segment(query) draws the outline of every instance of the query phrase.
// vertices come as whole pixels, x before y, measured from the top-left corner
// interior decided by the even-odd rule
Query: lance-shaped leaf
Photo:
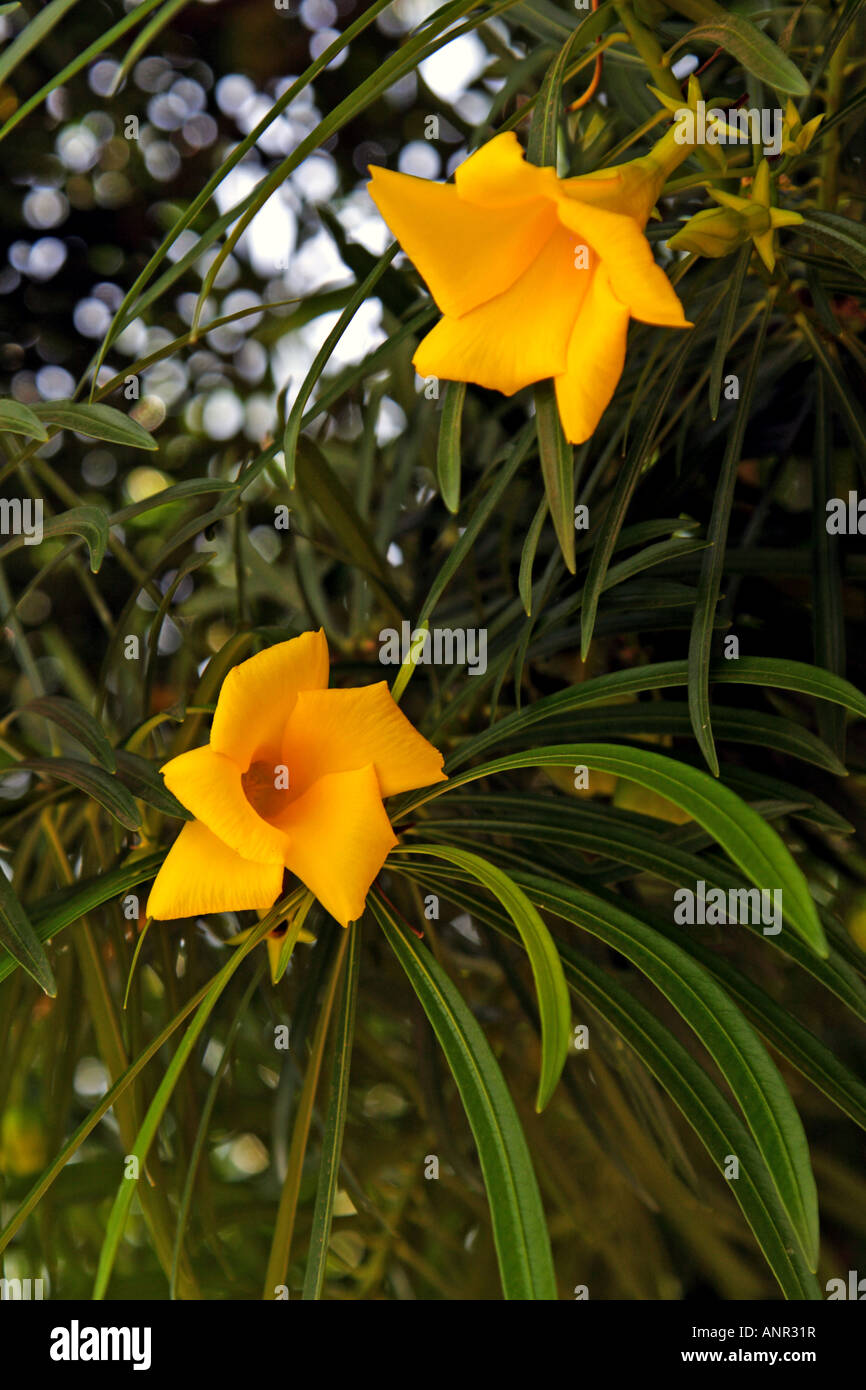
[[[754,884],[761,888],[782,890],[783,916],[821,957],[829,953],[825,935],[803,872],[775,830],[733,791],[706,773],[654,752],[599,743],[573,744],[569,743],[517,752],[450,778],[439,786],[410,796],[392,820],[466,783],[499,772],[539,766],[581,766],[622,777],[655,792],[681,808],[708,831]]]
[[[449,845],[413,844],[410,852],[442,859],[468,872],[493,893],[509,914],[520,935],[528,955],[536,986],[542,1034],[542,1063],[536,1105],[539,1112],[545,1107],[557,1084],[567,1055],[570,1035],[570,1008],[567,988],[558,955],[545,925],[527,897],[507,874],[476,854]]]
[[[100,404],[80,404],[69,402],[51,402],[33,407],[39,418],[63,429],[71,430],[84,436],[129,447],[152,451],[158,448],[157,442],[141,425],[115,408]]]
[[[37,714],[62,728],[76,739],[94,758],[101,767],[111,774],[115,769],[115,757],[114,752],[101,726],[84,708],[75,701],[61,696],[45,696],[32,701],[21,709],[20,713]]]
[[[10,771],[29,771],[73,785],[101,804],[121,825],[130,830],[137,830],[142,822],[132,796],[118,780],[101,769],[72,758],[55,758],[49,759],[33,758],[18,761],[9,767],[0,769],[0,775]]]
[[[386,905],[374,892],[369,904],[387,940],[402,965],[442,1047],[460,1094],[476,1143],[489,1204],[504,1296],[508,1299],[553,1300],[557,1297],[548,1230],[528,1148],[514,1105],[484,1033],[451,980],[429,951],[403,934]]]
[[[49,996],[56,996],[57,988],[51,968],[41,943],[5,872],[0,867],[0,942],[12,958],[23,967]]]

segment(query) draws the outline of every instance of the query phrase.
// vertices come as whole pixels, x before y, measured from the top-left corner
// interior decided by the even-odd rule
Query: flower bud
[[[667,243],[672,250],[693,252],[709,258],[724,257],[748,240],[751,233],[748,220],[741,212],[730,208],[712,208],[696,213]]]

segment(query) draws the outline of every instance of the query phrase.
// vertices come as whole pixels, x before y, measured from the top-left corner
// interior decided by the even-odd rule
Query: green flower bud
[[[712,208],[700,212],[693,216],[667,243],[671,249],[691,252],[712,258],[722,257],[732,252],[750,238],[751,231],[747,217],[738,211],[730,208]]]

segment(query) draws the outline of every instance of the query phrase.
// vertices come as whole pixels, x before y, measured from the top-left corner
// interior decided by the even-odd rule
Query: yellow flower
[[[153,919],[179,918],[211,912],[270,908],[281,894],[284,868],[295,874],[343,927],[363,914],[367,892],[396,840],[382,798],[444,780],[441,754],[417,732],[395,704],[385,682],[357,689],[328,689],[329,662],[326,638],[320,630],[271,647],[232,669],[221,688],[208,745],[177,756],[161,768],[167,787],[196,818],[185,825],[156,877],[146,910]]]
[[[420,376],[471,382],[510,395],[533,382],[553,377],[563,430],[573,444],[591,436],[622,375],[629,318],[669,327],[689,327],[676,293],[653,257],[643,229],[669,172],[691,152],[669,132],[647,156],[595,174],[560,180],[552,168],[528,164],[514,132],[499,134],[459,166],[452,186],[372,167],[369,191],[378,209],[428,285],[444,317],[421,342],[412,361]]]
[[[800,154],[808,150],[821,123],[824,119],[825,113],[819,114],[803,125],[793,100],[788,98],[783,124],[782,154]]]

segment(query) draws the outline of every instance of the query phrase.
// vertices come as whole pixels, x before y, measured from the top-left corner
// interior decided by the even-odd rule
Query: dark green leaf
[[[54,997],[57,993],[57,988],[51,968],[41,943],[4,870],[0,865],[0,944],[14,961],[21,965],[47,995]]]
[[[18,761],[9,768],[0,769],[0,775],[12,770],[21,771],[26,770],[73,785],[98,802],[122,825],[129,830],[137,830],[141,823],[139,814],[134,801],[122,783],[101,769],[71,758],[34,758]]]
[[[110,773],[115,771],[115,754],[101,726],[84,708],[75,701],[61,696],[45,696],[31,702],[19,711],[23,714],[37,714],[61,727],[81,743],[102,767]]]
[[[514,1106],[484,1033],[448,976],[429,951],[403,934],[387,908],[374,892],[370,900],[371,908],[420,1001],[439,1040],[455,1080],[475,1138],[488,1198],[505,1299],[554,1300],[557,1296],[548,1231],[529,1152]]]
[[[124,749],[115,749],[117,764],[117,778],[135,798],[145,802],[164,814],[184,820],[193,820],[192,816],[167,788],[161,776],[151,762]]]

